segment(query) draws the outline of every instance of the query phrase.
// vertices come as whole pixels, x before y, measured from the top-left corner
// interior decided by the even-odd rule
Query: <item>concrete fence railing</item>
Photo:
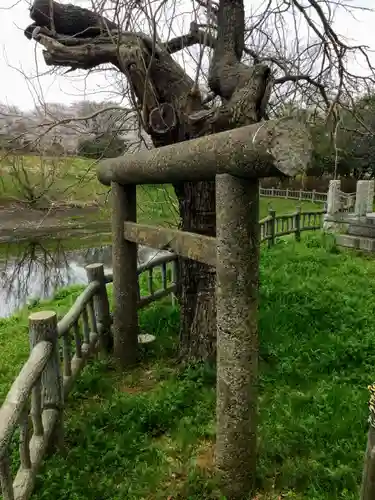
[[[308,201],[320,203],[323,203],[327,201],[327,193],[319,192],[315,190],[309,191],[290,189],[288,188],[284,189],[274,188],[260,188],[260,196],[269,197],[273,197],[289,199],[293,199],[301,201]]]
[[[300,190],[273,188],[260,188],[260,196],[290,199],[302,201],[309,201],[313,203],[322,203],[327,204],[328,200],[328,193],[319,192],[315,190],[309,191]],[[339,190],[338,195],[340,206],[340,212],[349,212],[353,210],[355,206],[356,193],[346,193]]]
[[[52,445],[58,450],[62,446],[63,436],[63,421],[62,417],[64,402],[80,373],[90,359],[101,352],[107,352],[110,348],[112,319],[106,285],[114,280],[112,275],[105,275],[103,264],[92,264],[86,267],[89,284],[79,296],[67,314],[58,322],[54,311],[43,311],[34,313],[29,316],[29,336],[31,349],[29,357],[10,389],[0,409],[0,481],[3,500],[25,500],[31,497],[34,486],[35,478],[44,457]],[[175,275],[176,256],[172,255],[160,255],[148,263],[138,267],[138,275],[148,272],[148,295],[138,297],[138,309],[168,295],[172,295],[172,301],[176,290]],[[18,428],[19,432],[19,451],[20,465],[14,480],[11,473],[12,439]],[[154,273],[156,268],[160,268],[161,286],[155,287]],[[151,336],[139,335],[139,343],[146,343],[152,340]]]
[[[57,451],[62,446],[63,436],[63,422],[62,415],[64,403],[78,376],[89,360],[101,352],[106,353],[110,350],[112,318],[106,285],[113,282],[113,274],[104,274],[104,266],[100,264],[90,264],[86,269],[89,283],[63,318],[59,322],[54,311],[42,311],[31,314],[29,318],[29,334],[31,349],[29,357],[10,389],[7,396],[0,409],[0,482],[4,500],[28,500],[32,493],[36,475],[47,451],[53,445]],[[157,256],[145,264],[138,267],[138,276],[147,272],[147,285],[148,293],[144,296],[138,295],[138,309],[142,308],[155,301],[170,295],[174,303],[178,279],[177,266],[177,255],[171,253]],[[261,240],[271,246],[275,243],[277,237],[293,233],[298,241],[302,232],[321,228],[324,211],[302,211],[298,208],[294,213],[277,216],[274,210],[269,210],[269,215],[260,221]],[[12,437],[19,428],[19,443],[20,465],[14,480],[11,473]],[[151,336],[139,335],[139,343],[146,343],[155,339]],[[156,269],[160,269],[158,282],[154,279]]]

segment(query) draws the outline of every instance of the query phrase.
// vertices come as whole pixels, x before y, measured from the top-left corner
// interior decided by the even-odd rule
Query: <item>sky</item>
[[[84,99],[104,101],[114,97],[108,79],[108,75],[104,72],[87,76],[82,73],[72,77],[49,75],[43,75],[48,69],[44,62],[41,47],[27,40],[23,34],[23,30],[30,22],[28,9],[30,0],[0,0],[0,103],[13,104],[24,110],[33,108],[36,103],[49,102],[57,102],[67,104]],[[370,55],[375,66],[375,37],[374,33],[375,19],[375,13],[357,11],[355,19],[341,8],[336,19],[335,30],[341,34],[347,37],[353,42],[367,45],[374,50],[374,55]],[[361,6],[369,8],[374,6],[374,0],[351,0],[352,5]],[[70,0],[70,3],[80,4],[80,0]],[[357,64],[353,63],[353,69],[358,70]],[[251,4],[256,3],[260,0],[253,0]],[[65,0],[61,3],[69,3]]]

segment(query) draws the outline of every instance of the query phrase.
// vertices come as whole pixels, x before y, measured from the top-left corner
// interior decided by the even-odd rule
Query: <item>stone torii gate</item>
[[[113,313],[114,355],[123,367],[136,361],[138,344],[137,289],[137,243],[159,249],[169,249],[184,258],[193,259],[216,267],[217,285],[217,421],[216,464],[222,480],[223,492],[229,499],[244,499],[254,486],[256,460],[256,433],[258,354],[258,283],[260,238],[259,223],[259,178],[271,176],[292,176],[305,172],[311,156],[311,141],[305,125],[289,117],[284,119],[262,122],[180,143],[102,161],[98,169],[98,178],[104,184],[112,187],[113,275]],[[136,185],[141,184],[212,180],[216,178],[216,238],[176,230],[136,224]]]

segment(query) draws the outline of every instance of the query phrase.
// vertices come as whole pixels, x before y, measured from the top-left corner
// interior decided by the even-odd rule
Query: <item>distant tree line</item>
[[[134,114],[112,102],[103,103],[91,101],[81,101],[69,106],[57,103],[50,103],[45,106],[26,111],[0,104],[0,150],[17,154],[43,154],[47,156],[67,156],[78,155],[90,158],[110,157],[117,156],[139,141],[138,125]]]
[[[49,156],[77,155],[93,159],[115,157],[127,151],[137,138],[136,127],[134,117],[129,116],[113,103],[99,103],[91,101],[82,101],[70,106],[59,104],[48,104],[48,116],[56,119],[56,125],[47,135],[42,131],[45,120],[45,111],[37,108],[29,112],[23,112],[14,108],[10,109],[0,105],[0,150],[19,152],[23,154],[45,154]],[[288,112],[304,114],[310,126],[314,147],[311,165],[307,177],[282,181],[274,179],[264,180],[263,185],[278,184],[298,188],[326,190],[329,180],[334,176],[340,176],[347,191],[353,190],[358,179],[375,177],[375,92],[354,102],[340,110],[340,115],[327,120],[313,112],[292,108]],[[63,122],[69,115],[80,119],[70,125]]]

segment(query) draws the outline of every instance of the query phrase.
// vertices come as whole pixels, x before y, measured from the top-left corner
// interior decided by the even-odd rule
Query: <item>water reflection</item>
[[[14,253],[14,247],[9,251],[5,253],[0,261],[0,278],[1,282],[0,297],[0,317],[7,317],[21,307],[38,299],[51,297],[56,290],[64,286],[87,283],[85,267],[88,263],[103,262],[106,272],[111,270],[111,245],[90,247],[77,250],[67,250],[63,241],[57,241],[51,246],[47,246],[41,242],[30,242],[21,246]],[[138,263],[146,262],[156,254],[154,250],[140,246],[138,253]]]

